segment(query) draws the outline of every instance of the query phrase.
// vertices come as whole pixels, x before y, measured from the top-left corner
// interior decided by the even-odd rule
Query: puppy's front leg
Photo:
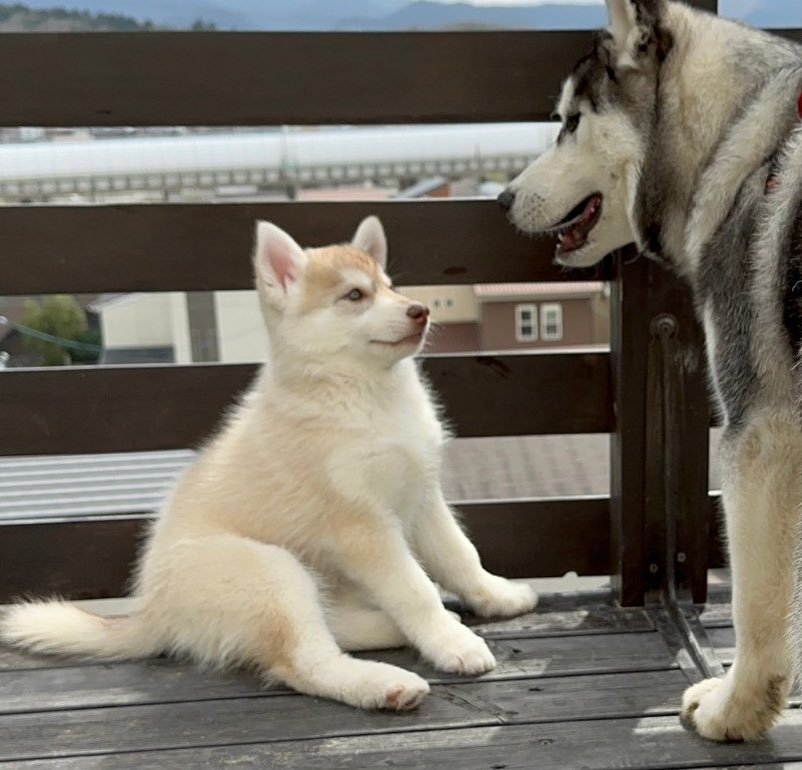
[[[516,583],[492,574],[483,568],[477,551],[462,529],[442,495],[438,494],[431,511],[424,512],[417,521],[413,534],[416,551],[429,575],[445,589],[456,594],[479,616],[512,616],[531,611],[537,603],[537,596],[530,586],[522,583]]]
[[[415,559],[395,519],[379,514],[360,516],[359,521],[338,526],[332,534],[335,559],[339,567],[345,570],[349,578],[366,589],[385,612],[390,615],[409,641],[437,668],[444,671],[469,675],[484,673],[495,667],[495,659],[484,641],[465,626],[444,608],[438,590]]]

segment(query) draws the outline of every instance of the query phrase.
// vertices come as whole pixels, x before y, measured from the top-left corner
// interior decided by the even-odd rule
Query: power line
[[[66,348],[76,350],[82,350],[88,352],[101,353],[103,347],[89,343],[83,343],[58,336],[53,335],[42,332],[22,324],[14,322],[4,316],[0,315],[0,325],[4,325],[8,326],[24,335],[36,338],[45,341],[54,343]]]

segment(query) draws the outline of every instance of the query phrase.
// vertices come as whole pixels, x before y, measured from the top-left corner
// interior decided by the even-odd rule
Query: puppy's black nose
[[[503,211],[507,212],[511,209],[515,199],[515,194],[508,189],[504,189],[498,196],[497,200],[499,204]]]
[[[424,323],[429,313],[428,307],[422,304],[416,303],[408,306],[406,313],[412,319],[419,323]]]

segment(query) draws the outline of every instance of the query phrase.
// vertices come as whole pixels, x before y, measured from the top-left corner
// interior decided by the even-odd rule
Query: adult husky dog
[[[556,261],[567,266],[589,266],[614,249],[634,242],[642,252],[663,259],[690,283],[705,330],[713,390],[726,426],[722,443],[723,489],[734,588],[733,609],[737,643],[735,664],[723,679],[707,680],[685,691],[682,714],[704,736],[718,740],[755,738],[772,725],[785,704],[802,627],[796,552],[802,497],[802,445],[800,344],[802,340],[802,142],[798,102],[802,88],[802,48],[763,32],[666,0],[606,0],[610,26],[598,35],[591,55],[579,62],[564,84],[557,108],[563,125],[555,144],[511,183],[498,199],[513,224],[524,232],[558,234]]]
[[[104,619],[59,601],[17,604],[0,621],[0,639],[37,652],[74,654],[93,659],[125,659],[170,652],[186,655],[205,665],[249,664],[303,692],[336,699],[360,708],[413,709],[429,690],[426,680],[398,667],[349,657],[342,650],[366,650],[412,644],[440,670],[473,675],[492,669],[496,663],[485,642],[445,609],[432,579],[457,594],[480,615],[515,615],[532,609],[537,599],[530,588],[487,573],[443,498],[439,480],[444,432],[412,357],[421,348],[428,326],[428,308],[395,292],[385,272],[386,240],[380,221],[372,216],[361,223],[351,244],[303,251],[290,236],[270,223],[259,222],[254,260],[256,281],[271,341],[271,360],[258,381],[179,482],[160,515],[141,558],[135,595],[139,607],[128,618]]]

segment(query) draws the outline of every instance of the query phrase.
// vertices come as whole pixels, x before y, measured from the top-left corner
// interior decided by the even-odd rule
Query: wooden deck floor
[[[601,595],[544,597],[538,612],[515,620],[479,625],[500,662],[495,672],[476,681],[437,675],[408,651],[389,651],[371,656],[402,664],[427,676],[434,685],[430,696],[417,711],[405,714],[365,713],[277,688],[264,691],[248,673],[205,674],[167,660],[106,665],[27,657],[0,648],[0,765],[22,770],[158,770],[239,767],[335,770],[339,768],[458,768],[462,770],[512,770],[516,768],[692,768],[763,766],[802,769],[802,713],[791,708],[768,739],[749,745],[716,745],[699,739],[680,725],[677,715],[682,692],[692,674],[686,655],[675,654],[653,611],[609,608]],[[733,633],[727,604],[713,605],[701,618],[723,664],[732,661]]]

